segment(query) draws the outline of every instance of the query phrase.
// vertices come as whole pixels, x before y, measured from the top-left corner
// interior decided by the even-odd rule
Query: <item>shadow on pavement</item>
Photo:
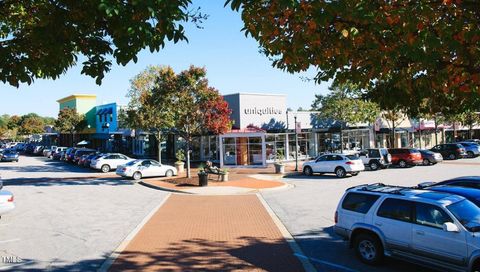
[[[294,238],[300,246],[305,254],[309,257],[312,264],[320,271],[363,271],[367,272],[402,271],[431,272],[435,271],[426,268],[403,261],[390,258],[385,259],[384,264],[377,266],[371,266],[361,263],[357,258],[353,249],[349,247],[349,243],[343,240],[340,236],[336,235],[332,226],[325,228],[321,228],[302,233],[298,235],[294,235]],[[344,269],[340,269],[339,266],[344,267]]]
[[[4,165],[0,164],[0,171],[5,171],[26,172],[62,172],[85,173],[95,173],[92,169],[80,167],[79,166],[59,161],[45,161],[43,165],[36,165],[16,166],[14,162],[4,166]]]
[[[132,181],[123,179],[119,177],[111,178],[80,178],[20,178],[6,179],[2,179],[4,186],[61,186],[84,185],[108,185],[112,186],[123,185],[132,185],[136,184]]]
[[[110,270],[113,271],[139,271],[143,270],[156,271],[249,271],[253,270],[268,271],[302,271],[303,267],[299,261],[292,253],[286,241],[282,241],[251,237],[238,237],[235,243],[220,241],[213,241],[201,239],[181,240],[183,241],[170,243],[164,247],[155,248],[154,252],[136,251],[124,251],[117,259]]]

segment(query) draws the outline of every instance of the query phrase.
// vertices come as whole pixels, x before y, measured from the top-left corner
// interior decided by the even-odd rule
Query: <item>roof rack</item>
[[[392,185],[386,185],[382,183],[375,183],[373,184],[366,184],[352,187],[347,189],[348,190],[353,189],[357,189],[361,191],[365,191],[381,193],[396,194],[402,194],[403,189],[404,190],[410,190],[415,188],[402,186]]]

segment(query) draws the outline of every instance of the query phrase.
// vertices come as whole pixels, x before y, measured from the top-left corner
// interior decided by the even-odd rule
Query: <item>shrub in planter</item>
[[[179,149],[176,153],[177,162],[176,160],[175,165],[178,173],[183,173],[184,171],[184,164],[185,156],[184,151],[183,149]]]
[[[229,180],[229,173],[227,168],[225,168],[220,171],[222,171],[221,174],[222,172],[221,177],[221,181],[223,181],[224,182]]]
[[[285,174],[285,165],[283,161],[285,157],[284,158],[284,154],[282,150],[278,150],[276,154],[276,160],[274,164],[275,168],[275,173]]]

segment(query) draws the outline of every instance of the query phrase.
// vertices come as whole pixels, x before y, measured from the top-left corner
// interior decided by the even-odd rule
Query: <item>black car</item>
[[[444,158],[448,159],[453,160],[465,157],[467,156],[465,148],[460,144],[450,143],[452,144],[441,144],[437,145],[430,149],[432,151],[438,153],[440,153],[443,157]]]
[[[440,153],[436,153],[429,150],[419,150],[420,154],[421,152],[423,163],[423,165],[433,165],[439,162],[441,162],[443,161],[443,157]]]

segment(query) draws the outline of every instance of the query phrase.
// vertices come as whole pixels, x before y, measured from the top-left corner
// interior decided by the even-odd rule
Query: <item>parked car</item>
[[[464,147],[468,158],[474,158],[480,156],[480,148],[479,144],[472,142],[460,142],[456,143],[459,144],[463,146],[463,149]]]
[[[424,182],[419,184],[418,187],[423,188],[428,188],[432,186],[444,185],[460,187],[464,187],[471,188],[480,189],[480,176],[465,176],[463,177],[459,177],[439,182]]]
[[[480,144],[480,139],[468,139],[463,141],[464,142],[473,142],[479,144]]]
[[[17,143],[15,147],[15,150],[19,152],[21,152],[25,150],[26,144],[21,142],[19,143]]]
[[[64,158],[64,161],[69,162],[73,162],[74,156],[75,153],[77,149],[75,148],[70,148],[66,150]]]
[[[312,175],[315,173],[323,174],[326,173],[334,173],[337,177],[342,178],[349,174],[355,176],[365,169],[363,162],[355,155],[333,154],[327,154],[319,156],[314,160],[310,161],[303,164],[303,173],[308,176]]]
[[[50,158],[52,153],[56,150],[57,146],[52,146],[44,148],[43,152],[43,156]]]
[[[73,156],[73,158],[72,162],[76,164],[78,164],[78,163],[80,159],[83,155],[88,155],[97,153],[97,150],[93,149],[84,148],[80,148],[76,150]]]
[[[14,200],[14,196],[11,192],[3,190],[2,191],[3,185],[2,181],[0,181],[0,219],[2,215],[7,213],[11,211],[15,208]]]
[[[119,165],[123,165],[129,162],[135,160],[119,153],[111,153],[100,157],[96,158],[91,161],[90,167],[94,169],[100,170],[105,173],[110,171],[111,170],[116,170]]]
[[[392,158],[392,165],[396,165],[402,168],[404,168],[410,166],[414,166],[422,164],[423,162],[421,154],[417,149],[405,148],[389,148],[388,151],[391,154]]]
[[[480,255],[476,253],[480,244],[480,237],[474,233],[480,232],[480,208],[464,197],[448,193],[391,186],[380,184],[356,186],[347,190],[338,205],[335,215],[335,232],[349,241],[361,261],[367,264],[379,264],[385,256],[396,258],[444,271],[478,271],[480,267]]]
[[[58,159],[60,158],[60,154],[59,153],[66,150],[68,148],[66,147],[57,147],[54,149],[52,149],[52,151],[49,157],[50,157],[54,159]]]
[[[33,151],[33,155],[42,155],[43,153],[43,149],[44,151],[45,146],[44,146],[39,145],[35,147]]]
[[[449,144],[441,144],[437,145],[430,149],[431,151],[439,153],[445,158],[452,160],[459,159],[464,157],[467,155],[466,152],[465,148],[461,145],[459,144],[451,143]]]
[[[370,149],[363,150],[359,153],[359,157],[362,161],[364,165],[369,167],[371,170],[375,171],[381,168],[383,169],[386,168],[391,165],[391,156],[386,148],[374,148]]]
[[[25,147],[25,154],[33,154],[34,148],[35,150],[36,145],[35,145],[32,143],[28,143]]]
[[[92,160],[105,155],[106,154],[100,153],[96,152],[98,153],[91,154],[85,157],[81,166],[86,167],[90,167],[91,162]]]
[[[433,185],[435,186],[428,187],[428,190],[447,193],[454,194],[464,197],[469,200],[473,203],[478,207],[480,207],[480,190],[479,190],[475,188],[461,187],[446,185]]]
[[[422,159],[422,164],[426,166],[430,165],[434,165],[438,163],[443,161],[443,158],[441,154],[428,150],[417,150],[420,152]]]
[[[125,177],[129,177],[135,179],[133,180],[138,180],[142,178],[147,177],[163,176],[170,177],[178,174],[176,168],[168,165],[161,165],[158,161],[147,159],[141,159],[139,160],[134,160],[129,162],[124,165],[119,166],[116,171],[116,174]]]
[[[18,162],[19,160],[19,153],[16,151],[12,149],[5,149],[4,151],[0,153],[0,161],[5,162]]]

